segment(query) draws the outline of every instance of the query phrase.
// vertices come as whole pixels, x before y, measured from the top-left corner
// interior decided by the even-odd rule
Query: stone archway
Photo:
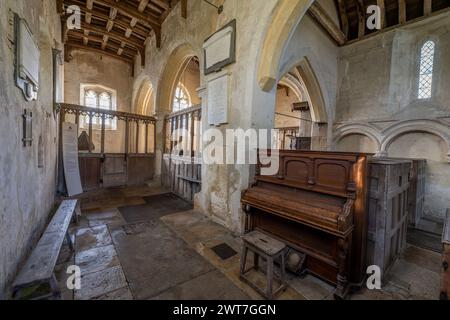
[[[154,96],[154,92],[152,84],[149,78],[145,77],[141,82],[140,86],[133,104],[133,109],[135,113],[143,115],[151,115],[155,114]]]
[[[193,47],[189,44],[183,44],[175,49],[170,56],[167,62],[159,82],[156,100],[156,113],[169,113],[171,110],[171,106],[173,99],[173,95],[178,81],[187,64],[193,56],[198,56]]]
[[[392,143],[394,141],[399,137],[405,134],[410,133],[419,132],[428,133],[439,137],[445,141],[448,146],[448,160],[450,163],[450,129],[445,125],[436,121],[424,120],[414,120],[410,121],[405,121],[394,125],[387,128],[383,130],[383,134],[384,138],[381,144],[381,154],[387,154],[387,151]]]
[[[277,83],[277,77],[280,67],[280,63],[282,55],[297,26],[306,13],[308,9],[315,0],[280,0],[273,11],[270,23],[265,35],[262,47],[258,68],[258,83],[262,90],[269,93]]]
[[[375,145],[377,149],[376,151],[379,153],[381,149],[381,134],[379,130],[375,127],[368,124],[348,124],[340,127],[335,131],[333,142],[333,146],[336,148],[339,142],[343,139],[351,135],[360,135],[368,137]]]

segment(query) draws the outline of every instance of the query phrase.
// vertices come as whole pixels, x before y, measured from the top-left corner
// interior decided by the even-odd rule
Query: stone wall
[[[64,88],[65,94],[65,102],[73,104],[83,104],[80,100],[80,85],[84,84],[101,85],[114,90],[117,92],[117,111],[131,112],[132,98],[132,89],[133,81],[131,65],[116,59],[110,57],[88,52],[73,50],[71,61],[65,64],[65,84]],[[125,150],[125,123],[122,121],[118,121],[117,130],[106,130],[105,137],[105,153],[123,153]],[[101,136],[101,130],[93,130],[93,142],[95,146],[94,152],[100,152]],[[66,121],[74,121],[73,117],[68,117]]]
[[[56,178],[57,141],[57,123],[53,109],[53,85],[52,48],[60,48],[61,31],[59,17],[56,13],[56,1],[18,0],[1,0],[0,5],[0,143],[2,149],[0,156],[0,299],[8,297],[8,289],[18,270],[45,228],[49,215],[54,205]],[[33,102],[26,102],[21,92],[15,85],[14,72],[13,37],[10,9],[26,19],[40,48],[40,84],[38,100]],[[22,114],[25,108],[33,112],[33,143],[31,147],[23,147]],[[38,163],[38,152],[43,156],[42,163]],[[40,141],[41,150],[37,149]]]
[[[336,107],[335,141],[337,150],[345,151],[366,151],[385,156],[424,158],[428,160],[427,190],[425,208],[425,213],[432,216],[443,217],[450,202],[450,166],[448,160],[450,141],[450,92],[447,87],[450,80],[450,13],[447,12],[425,20],[390,31],[344,47],[340,50],[339,69],[339,92]],[[433,81],[433,95],[431,99],[419,100],[417,96],[420,50],[423,43],[430,39],[436,42],[436,50]]]

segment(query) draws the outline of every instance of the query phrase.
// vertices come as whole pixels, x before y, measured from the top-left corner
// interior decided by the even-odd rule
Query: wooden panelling
[[[183,158],[166,154],[163,158],[162,177],[163,185],[182,198],[191,203],[193,203],[195,194],[201,191],[201,165],[197,159],[193,158]]]
[[[84,192],[97,189],[101,187],[101,168],[102,162],[101,164],[102,159],[96,156],[80,155],[79,160],[80,173],[83,190]]]
[[[409,179],[411,167],[411,161],[403,160],[385,159],[371,160],[370,169],[369,208],[368,258],[368,264],[380,266],[382,272],[382,276],[385,277],[394,263],[400,255],[405,246],[406,242],[407,223],[408,213],[407,207],[408,201]]]
[[[153,179],[154,173],[154,156],[150,155],[129,155],[128,160],[128,176],[127,185],[139,185],[145,182]]]

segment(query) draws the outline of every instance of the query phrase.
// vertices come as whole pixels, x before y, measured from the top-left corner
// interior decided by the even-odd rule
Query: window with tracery
[[[418,99],[428,99],[432,97],[433,81],[433,74],[435,55],[435,42],[430,40],[425,42],[421,49],[420,60],[419,82],[418,87]]]
[[[189,94],[184,86],[180,82],[175,91],[174,99],[173,104],[173,112],[177,112],[191,107],[191,100]]]
[[[116,107],[114,103],[116,97],[114,92],[106,90],[102,87],[95,88],[91,87],[82,89],[82,94],[84,95],[84,99],[83,103],[86,107],[102,109],[109,110],[116,110]],[[116,130],[117,124],[117,120],[106,117],[105,122],[105,128],[108,130]],[[92,124],[94,129],[100,129],[102,122],[101,117],[92,117]],[[88,116],[84,116],[81,122],[81,128],[87,128],[89,124],[90,120]]]

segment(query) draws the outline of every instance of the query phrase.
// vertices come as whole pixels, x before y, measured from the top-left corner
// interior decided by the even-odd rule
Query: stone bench
[[[60,291],[54,273],[54,271],[64,239],[66,238],[71,249],[73,252],[73,245],[68,230],[70,224],[72,219],[77,218],[75,213],[78,200],[66,200],[61,203],[58,209],[41,238],[17,276],[13,284],[13,299],[21,299],[21,292],[25,289],[44,284],[48,284],[51,289],[51,293],[35,298],[38,299],[60,298]]]

